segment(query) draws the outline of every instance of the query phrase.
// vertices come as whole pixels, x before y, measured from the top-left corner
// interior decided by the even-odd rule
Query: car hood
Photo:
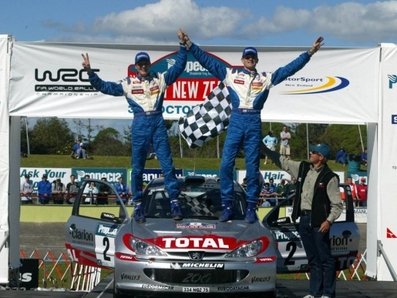
[[[216,250],[229,251],[245,243],[261,238],[266,237],[269,242],[272,237],[267,229],[259,222],[252,224],[248,224],[244,221],[240,220],[223,223],[216,220],[185,219],[181,221],[175,221],[168,219],[147,219],[146,224],[141,224],[131,223],[131,229],[133,236],[154,244],[164,249],[184,249],[207,250]]]

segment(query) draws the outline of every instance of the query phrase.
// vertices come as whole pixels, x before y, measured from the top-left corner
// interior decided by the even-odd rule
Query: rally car
[[[181,191],[179,198],[184,219],[176,222],[171,218],[169,201],[163,178],[153,179],[145,189],[143,200],[145,207],[146,223],[136,223],[131,216],[132,211],[129,206],[124,205],[111,185],[103,181],[85,181],[74,204],[72,214],[66,225],[66,247],[74,261],[88,265],[114,268],[114,297],[142,294],[146,296],[157,294],[236,294],[240,296],[251,296],[256,293],[262,297],[275,297],[277,253],[274,239],[270,231],[259,221],[253,224],[245,223],[246,197],[245,192],[239,184],[235,183],[234,220],[220,223],[219,218],[221,210],[219,178],[196,176],[189,176],[179,179]],[[107,204],[97,204],[104,193],[98,189],[106,189]],[[94,182],[99,191],[90,193],[84,189]]]
[[[297,229],[298,221],[294,224],[291,219],[292,209],[292,204],[295,194],[291,193],[288,197],[270,211],[263,219],[263,223],[272,233],[277,244],[277,273],[308,272],[308,260],[299,234]],[[358,252],[360,237],[358,226],[354,221],[354,211],[352,193],[349,185],[341,184],[340,188],[344,191],[346,198],[344,202],[345,206],[343,213],[337,221],[332,224],[330,231],[330,239],[332,255],[335,257],[337,271],[349,268],[356,259]]]

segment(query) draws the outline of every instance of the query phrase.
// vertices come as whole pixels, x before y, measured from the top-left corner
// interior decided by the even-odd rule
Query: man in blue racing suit
[[[233,171],[236,157],[242,147],[245,155],[247,186],[247,208],[245,220],[249,223],[257,222],[256,209],[259,192],[259,174],[261,131],[261,121],[260,114],[269,93],[269,89],[278,84],[304,67],[312,55],[319,50],[322,45],[323,38],[319,37],[313,44],[310,50],[303,53],[297,58],[285,66],[279,68],[274,72],[257,72],[256,67],[259,60],[256,48],[247,46],[243,51],[241,60],[244,68],[229,68],[219,62],[192,42],[184,31],[183,41],[189,50],[200,63],[204,67],[227,86],[232,104],[232,111],[223,150],[220,172],[222,208],[221,223],[233,219]]]
[[[91,85],[97,90],[105,94],[116,96],[125,96],[130,108],[134,114],[131,131],[132,135],[132,188],[134,208],[134,219],[138,222],[145,222],[144,207],[141,200],[142,196],[143,175],[147,154],[151,144],[152,144],[161,166],[165,181],[165,186],[170,200],[171,208],[171,216],[176,220],[182,220],[182,214],[178,198],[180,192],[178,182],[176,176],[169,144],[166,126],[162,114],[163,101],[166,88],[177,80],[185,68],[187,60],[187,51],[184,45],[181,45],[174,65],[163,73],[154,73],[150,71],[151,64],[149,55],[145,52],[140,52],[136,54],[135,61],[135,66],[137,70],[137,75],[133,77],[128,77],[119,82],[108,82],[101,80],[97,74],[92,71],[88,54],[82,54],[83,58],[83,67],[87,71]]]

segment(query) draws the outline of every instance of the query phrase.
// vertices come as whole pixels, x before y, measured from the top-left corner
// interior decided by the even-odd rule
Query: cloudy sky
[[[182,27],[190,36],[193,41],[201,45],[281,46],[310,46],[317,36],[325,36],[325,46],[340,47],[374,47],[383,42],[397,43],[397,1],[295,0],[121,0],[14,0],[10,1],[2,0],[5,4],[0,11],[0,34],[11,34],[18,41],[54,41],[144,44],[177,44],[176,30]],[[124,120],[115,122],[93,121],[94,125],[115,126],[120,131],[131,122]]]
[[[192,39],[202,45],[240,45],[273,46],[304,46],[311,43],[319,35],[325,36],[326,46],[337,46],[372,47],[381,42],[396,42],[397,14],[397,1],[390,1],[294,0],[174,0],[16,0],[4,4],[0,12],[0,33],[13,35],[17,41],[38,41],[109,42],[143,44],[171,44],[176,42],[176,30],[181,27],[187,31]]]

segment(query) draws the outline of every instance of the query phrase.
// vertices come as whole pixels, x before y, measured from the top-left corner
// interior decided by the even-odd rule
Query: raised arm
[[[264,148],[265,154],[273,161],[275,165],[281,169],[282,169],[282,166],[280,161],[280,157],[281,155],[276,151],[274,151],[270,150],[265,144]]]
[[[209,71],[213,75],[222,81],[226,78],[226,69],[225,65],[221,64],[219,61],[203,50],[198,46],[192,43],[188,35],[184,31],[180,30],[180,34],[178,34],[181,44],[184,44],[189,50],[201,65]]]
[[[180,48],[178,52],[176,60],[174,65],[168,69],[165,75],[165,81],[168,87],[169,84],[170,85],[175,82],[185,69],[187,61],[187,47],[184,43],[180,42]],[[179,40],[184,40],[184,34],[180,29],[177,33]]]
[[[82,54],[83,61],[82,64],[83,68],[87,71],[91,85],[97,90],[105,94],[113,95],[116,96],[120,96],[124,95],[124,91],[122,86],[120,83],[110,82],[103,81],[94,71],[92,71],[89,57],[88,53],[84,54],[86,55]]]
[[[308,51],[303,53],[297,58],[285,66],[279,68],[273,73],[272,78],[272,85],[274,86],[280,83],[286,79],[288,77],[294,74],[298,71],[303,68],[310,59],[312,55],[316,53],[321,47],[323,44],[323,37],[318,37],[315,41],[312,46]]]

